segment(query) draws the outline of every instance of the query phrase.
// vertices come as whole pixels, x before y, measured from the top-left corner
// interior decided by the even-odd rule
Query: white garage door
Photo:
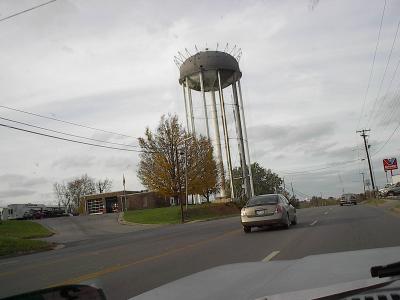
[[[103,203],[102,199],[94,199],[92,200],[87,200],[87,209],[89,214],[103,213]]]

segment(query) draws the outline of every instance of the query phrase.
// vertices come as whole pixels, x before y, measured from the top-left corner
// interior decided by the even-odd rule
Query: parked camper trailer
[[[0,221],[3,221],[8,220],[8,211],[9,211],[8,207],[0,207]]]
[[[12,204],[8,205],[8,219],[29,219],[33,218],[35,213],[37,213],[41,212],[45,209],[45,205],[41,204],[33,204],[29,203],[27,204]]]

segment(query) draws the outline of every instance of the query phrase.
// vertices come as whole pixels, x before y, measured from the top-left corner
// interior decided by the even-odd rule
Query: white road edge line
[[[318,221],[319,220],[317,220],[313,221],[310,225],[310,226],[314,226]]]
[[[274,251],[272,252],[267,256],[263,259],[262,258],[262,262],[267,262],[271,260],[273,258],[281,252],[279,251]]]
[[[324,214],[327,215],[328,213],[328,211],[325,211]]]
[[[0,263],[0,267],[2,265],[10,264],[18,262],[18,260],[14,260],[12,261],[8,261]]]

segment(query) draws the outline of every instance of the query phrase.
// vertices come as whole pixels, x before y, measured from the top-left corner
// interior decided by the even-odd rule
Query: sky
[[[239,63],[243,75],[241,80],[251,159],[284,177],[287,186],[292,182],[297,195],[303,198],[314,195],[339,196],[343,191],[360,193],[363,188],[361,171],[368,177],[362,138],[355,131],[364,128],[371,128],[369,140],[375,177],[378,187],[387,183],[382,165],[382,158],[399,157],[400,149],[398,127],[400,75],[396,67],[400,61],[400,41],[395,38],[400,19],[400,1],[387,0],[378,47],[374,58],[384,1],[330,1],[326,0],[272,1],[175,1],[139,1],[60,0],[0,22],[0,105],[113,132],[109,133],[50,120],[0,107],[0,123],[43,133],[61,135],[9,121],[16,121],[72,134],[115,143],[137,145],[137,138],[143,135],[145,128],[155,129],[162,115],[177,114],[184,125],[185,119],[182,89],[178,82],[179,74],[174,58],[178,51],[195,53],[195,47],[214,49],[240,47],[243,53]],[[114,190],[121,190],[124,173],[128,190],[144,189],[136,175],[139,153],[92,147],[0,127],[0,206],[12,203],[56,203],[52,185],[85,174],[97,179],[112,178]],[[37,0],[0,0],[0,19],[44,2]],[[204,114],[199,95],[194,95],[194,111],[200,134],[205,133]],[[232,106],[227,105],[231,137],[234,133]],[[237,143],[232,139],[233,164],[238,166]],[[231,100],[227,91],[227,104]]]

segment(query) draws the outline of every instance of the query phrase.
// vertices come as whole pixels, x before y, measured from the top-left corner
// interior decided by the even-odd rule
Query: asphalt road
[[[133,232],[123,233],[93,238],[88,241],[77,241],[67,244],[65,248],[53,251],[0,260],[0,297],[7,296],[28,291],[62,284],[81,283],[94,285],[102,288],[109,299],[126,299],[166,283],[196,272],[220,265],[241,262],[295,259],[314,254],[393,246],[400,246],[400,218],[379,208],[362,205],[348,207],[332,206],[298,210],[299,224],[287,230],[280,229],[257,230],[248,235],[243,233],[238,217],[181,225],[176,225]]]
[[[143,230],[154,227],[159,227],[156,225],[145,225],[121,226],[118,222],[118,213],[109,213],[111,214],[65,217],[41,219],[35,221],[43,225],[57,234],[50,237],[41,239],[43,240],[51,242],[64,244],[78,241],[109,238],[110,235],[133,232]]]

